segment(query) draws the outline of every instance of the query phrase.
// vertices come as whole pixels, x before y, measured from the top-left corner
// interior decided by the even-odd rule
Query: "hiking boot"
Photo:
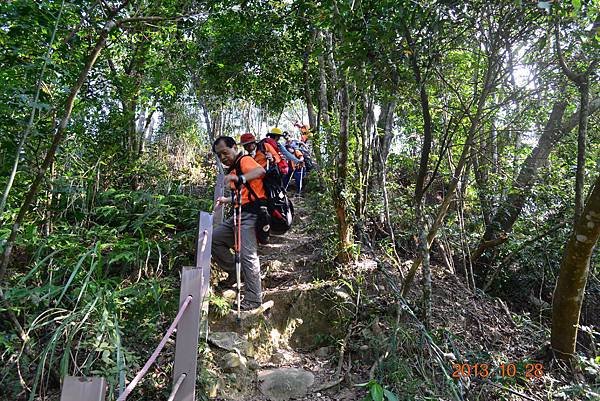
[[[241,301],[240,308],[241,311],[250,311],[259,308],[262,304],[258,302],[259,303],[254,302],[250,302],[245,299]],[[237,304],[235,304],[234,310],[237,310]]]
[[[214,293],[221,293],[227,290],[229,290],[236,286],[236,279],[232,280],[226,279],[219,282],[214,287]]]

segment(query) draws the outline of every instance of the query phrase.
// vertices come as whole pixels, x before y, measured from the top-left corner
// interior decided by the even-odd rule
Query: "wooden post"
[[[178,381],[181,375],[185,373],[186,377],[175,395],[174,401],[195,401],[195,392],[196,372],[197,366],[199,322],[201,306],[201,302],[202,274],[201,270],[194,267],[184,267],[182,271],[182,278],[180,296],[180,307],[188,296],[192,295],[192,300],[183,315],[177,327],[175,359],[174,366],[174,382]]]
[[[213,215],[205,212],[200,212],[198,228],[198,240],[196,250],[196,268],[202,269],[202,275],[203,279],[202,286],[202,298],[207,294],[210,281],[211,246],[212,242],[212,230],[214,219]]]
[[[66,376],[64,380],[60,401],[105,401],[106,387],[106,382],[104,378],[96,377],[80,377]]]
[[[177,327],[176,347],[173,379],[179,386],[174,395],[173,401],[195,401],[195,388],[198,350],[198,342],[201,310],[203,306],[203,301],[208,290],[210,279],[210,269],[213,215],[200,211],[196,252],[196,267],[183,267],[180,297],[180,306],[190,294],[193,298]],[[184,374],[185,378],[181,379]]]
[[[220,170],[216,179],[214,195],[214,203],[216,204],[218,198],[224,195],[224,185],[223,181],[224,177],[224,173]],[[223,205],[214,210],[213,219],[213,224],[216,225],[223,223]]]

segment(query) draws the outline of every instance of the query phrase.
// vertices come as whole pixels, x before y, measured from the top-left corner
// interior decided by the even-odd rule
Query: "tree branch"
[[[559,29],[558,22],[555,21],[555,31],[554,29],[555,37],[555,43],[558,60],[561,68],[565,75],[572,81],[576,84],[580,85],[585,77],[581,74],[577,74],[570,69],[567,65],[560,45]]]

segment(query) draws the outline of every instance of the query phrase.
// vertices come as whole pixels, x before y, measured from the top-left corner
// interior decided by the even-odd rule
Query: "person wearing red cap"
[[[278,163],[282,160],[279,154],[269,143],[258,143],[254,135],[250,133],[244,133],[240,138],[240,143],[248,153],[259,165],[265,169],[267,169],[267,163]]]

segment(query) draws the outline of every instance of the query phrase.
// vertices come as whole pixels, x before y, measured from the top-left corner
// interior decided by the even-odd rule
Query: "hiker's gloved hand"
[[[270,152],[266,152],[265,156],[267,160],[269,160],[271,162],[273,161],[273,157]]]

